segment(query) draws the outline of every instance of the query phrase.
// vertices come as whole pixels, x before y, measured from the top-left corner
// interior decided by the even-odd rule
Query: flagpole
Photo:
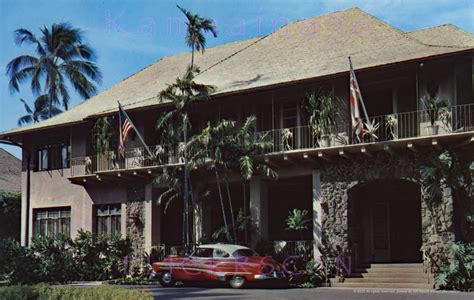
[[[154,157],[154,156],[151,152],[149,148],[146,144],[144,140],[135,126],[133,122],[126,112],[123,108],[119,101],[117,101],[119,106],[119,110],[121,108],[125,115],[128,119],[136,133],[139,139],[143,145],[145,149],[146,149],[150,156],[150,157]]]
[[[366,110],[365,103],[364,103],[362,94],[361,92],[359,93],[363,110],[365,118],[366,118],[367,122],[367,124],[370,124],[370,121]],[[352,65],[351,57],[349,55],[348,57],[350,64],[350,72],[353,72],[354,74],[354,79],[356,86],[356,87],[360,92],[360,89],[357,78],[355,75],[355,71]]]

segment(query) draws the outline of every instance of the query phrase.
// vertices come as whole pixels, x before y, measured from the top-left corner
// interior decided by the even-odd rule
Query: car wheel
[[[165,271],[167,272],[164,272],[160,275],[159,280],[160,284],[164,287],[170,287],[175,285],[175,281],[172,276],[172,275],[169,271]]]
[[[240,276],[234,276],[230,278],[229,283],[232,288],[238,289],[242,287],[245,283],[246,279],[244,277]]]

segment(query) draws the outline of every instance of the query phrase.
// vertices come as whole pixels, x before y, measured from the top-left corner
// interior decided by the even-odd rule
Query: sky
[[[184,42],[184,29],[176,24],[184,24],[184,17],[176,7],[176,3],[204,17],[212,18],[217,23],[218,37],[207,36],[208,47],[257,36],[268,34],[286,23],[353,7],[357,7],[404,31],[410,31],[448,23],[453,24],[470,33],[474,33],[474,0],[368,0],[364,1],[352,0],[233,0],[190,0],[186,1],[172,0],[0,0],[0,132],[17,126],[17,120],[25,114],[25,109],[19,98],[25,99],[31,105],[35,98],[26,82],[21,88],[20,93],[10,93],[8,86],[9,79],[5,73],[5,67],[10,60],[19,55],[34,53],[30,46],[17,46],[13,39],[13,31],[19,28],[25,28],[39,35],[40,28],[61,22],[68,22],[82,30],[88,44],[92,46],[97,55],[97,63],[103,73],[103,80],[97,90],[102,91],[165,56],[181,53],[188,50]],[[0,148],[4,148],[18,157],[22,154],[18,148],[7,146],[0,144]],[[72,92],[71,105],[77,104],[82,100]]]

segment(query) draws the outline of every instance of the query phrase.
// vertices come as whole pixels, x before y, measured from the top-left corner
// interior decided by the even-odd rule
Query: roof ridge
[[[393,26],[382,20],[362,10],[359,10],[363,13],[374,20],[375,21],[395,30],[397,32],[406,39],[407,39],[414,42],[426,47],[446,48],[451,49],[465,49],[470,47],[454,46],[434,45],[421,42],[421,41],[408,35],[409,32],[405,32],[394,26]],[[453,25],[451,24],[443,24],[435,27],[439,27],[447,25]]]
[[[255,39],[257,40],[253,42],[243,48],[242,48],[222,59],[210,66],[205,69],[198,74],[197,73],[196,77],[223,62],[229,59],[243,51],[249,48],[262,40],[272,34],[270,34],[259,37],[251,38],[232,42],[221,45],[218,46],[221,46],[228,45],[232,43],[242,42],[248,40]],[[156,98],[156,96],[155,96],[139,100],[123,105],[124,107],[131,106],[138,103],[143,102]],[[101,112],[102,113],[114,111],[114,110],[109,109]],[[94,114],[94,115],[98,115],[101,113],[96,113],[98,114]],[[285,25],[281,27],[283,27],[287,25],[286,23]],[[169,56],[172,57],[174,56]]]
[[[406,31],[405,34],[408,34],[422,31],[427,30],[433,29],[446,26],[452,26],[457,28],[456,26],[450,23],[444,23],[446,24],[441,24],[433,26],[425,27],[410,31]]]
[[[235,52],[220,60],[214,64],[205,69],[196,76],[198,76],[203,73],[214,67],[223,62],[242,52],[247,49],[256,44],[270,35],[273,34],[273,33],[262,36],[255,41],[251,43],[243,48]]]

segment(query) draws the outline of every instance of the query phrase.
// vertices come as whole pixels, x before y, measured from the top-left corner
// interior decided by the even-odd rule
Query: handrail
[[[455,132],[461,132],[474,131],[474,103],[453,106],[442,109],[439,119],[433,129],[430,123],[429,110],[422,110],[374,116],[370,117],[370,123],[377,124],[371,132],[359,137],[355,136],[352,131],[351,124],[345,123],[337,124],[331,131],[330,137],[324,139],[316,134],[312,127],[308,125],[286,128],[273,129],[255,133],[267,138],[272,142],[272,146],[265,150],[262,154],[285,152],[294,150],[323,148],[329,146],[338,146],[374,142],[380,142],[407,138],[420,137],[438,134],[447,134]],[[103,154],[71,158],[71,176],[92,175],[99,171],[122,170],[179,164],[184,163],[184,142],[177,145],[155,145],[149,147],[154,156],[150,156],[144,147],[137,147],[126,151],[125,158],[118,157],[115,151]]]

